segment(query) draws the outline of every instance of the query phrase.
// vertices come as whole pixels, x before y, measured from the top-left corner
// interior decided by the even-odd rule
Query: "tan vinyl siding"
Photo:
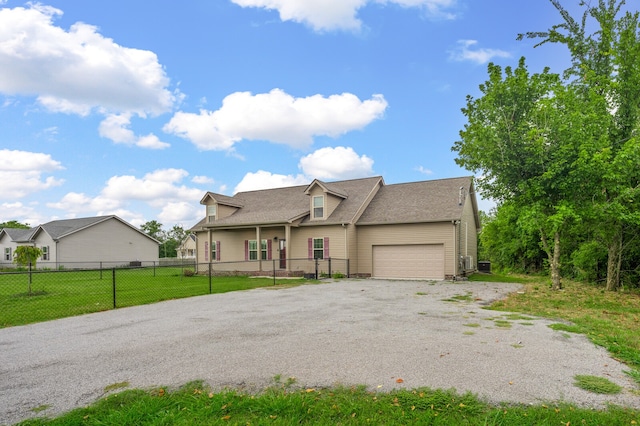
[[[455,275],[455,260],[454,227],[451,222],[438,222],[439,223],[359,226],[357,234],[357,269],[354,268],[352,272],[362,274],[373,274],[373,268],[373,246],[389,245],[426,244],[442,244],[444,248],[445,263],[444,268],[445,275]]]
[[[234,207],[218,204],[217,209],[218,219],[220,219],[225,218],[230,216],[238,210],[236,207]]]
[[[333,212],[335,210],[342,200],[343,199],[330,194],[326,194],[325,197],[325,218],[328,218]]]
[[[113,262],[122,262],[126,264],[131,261],[158,261],[158,244],[144,235],[115,219],[110,219],[61,238],[57,245],[57,263],[74,262],[90,262],[94,261]]]
[[[290,255],[287,257],[294,258],[308,258],[308,238],[329,238],[329,255],[333,258],[346,259],[345,240],[345,236],[347,236],[347,230],[340,225],[336,226],[326,226],[308,227],[293,228],[291,234]]]

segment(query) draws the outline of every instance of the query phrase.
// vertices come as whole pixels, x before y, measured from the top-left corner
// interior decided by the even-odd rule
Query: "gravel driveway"
[[[107,386],[126,381],[133,388],[180,385],[201,378],[215,389],[234,386],[256,391],[273,383],[274,376],[295,377],[297,385],[312,387],[358,384],[385,391],[395,388],[456,388],[459,392],[470,391],[490,401],[529,403],[563,401],[585,406],[602,407],[608,402],[640,409],[640,399],[629,391],[636,386],[622,371],[628,368],[611,358],[605,350],[590,343],[584,336],[550,330],[551,319],[523,319],[499,312],[481,309],[483,305],[522,288],[516,284],[363,280],[348,280],[280,289],[261,289],[183,299],[0,330],[0,423],[10,424],[37,415],[52,415],[91,403],[102,396]],[[573,386],[575,374],[604,376],[626,388],[617,396],[596,395]],[[45,409],[36,414],[34,408]]]

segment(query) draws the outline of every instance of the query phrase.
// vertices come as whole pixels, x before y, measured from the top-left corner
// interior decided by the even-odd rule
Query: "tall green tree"
[[[164,226],[156,220],[152,220],[147,222],[140,226],[140,228],[144,233],[157,240],[161,242],[165,240],[165,233],[162,228]]]
[[[501,203],[508,202],[518,209],[523,230],[539,233],[541,247],[546,253],[554,290],[561,288],[560,260],[563,236],[574,223],[580,220],[584,197],[590,190],[591,181],[584,178],[594,173],[590,160],[601,148],[598,135],[602,127],[599,111],[590,104],[583,104],[583,95],[571,87],[563,85],[560,77],[546,69],[540,74],[529,74],[523,57],[516,68],[506,67],[503,74],[502,68],[493,64],[488,65],[489,80],[480,86],[481,96],[476,99],[468,95],[466,107],[462,110],[468,121],[451,150],[458,152],[456,163],[479,174],[478,188],[484,195],[495,199]]]
[[[599,175],[594,176],[600,187],[592,193],[591,210],[588,215],[593,225],[593,237],[607,247],[607,290],[615,290],[620,287],[622,266],[625,254],[636,240],[640,226],[640,174],[637,166],[640,162],[640,140],[638,136],[640,121],[640,37],[639,12],[626,12],[620,17],[625,0],[600,0],[593,6],[587,2],[580,3],[585,8],[581,19],[574,18],[562,5],[559,0],[550,0],[564,20],[547,31],[522,34],[518,38],[538,38],[542,40],[537,46],[547,43],[561,43],[569,49],[572,65],[564,73],[567,83],[586,95],[585,102],[594,102],[600,106],[601,114],[610,118],[600,131],[608,140],[600,154]],[[596,30],[590,34],[586,29],[591,22],[596,23]]]

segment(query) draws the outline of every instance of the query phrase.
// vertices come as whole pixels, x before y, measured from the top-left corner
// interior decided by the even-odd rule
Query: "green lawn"
[[[114,308],[114,281],[113,270],[91,270],[89,271],[39,271],[31,274],[31,285],[28,273],[8,273],[0,274],[0,327],[14,326],[112,309]],[[275,285],[271,278],[223,277],[212,277],[210,286],[208,276],[198,275],[187,276],[181,267],[158,267],[152,268],[115,269],[115,304],[117,308],[145,304],[166,300],[216,293],[220,293]],[[293,285],[305,282],[303,279],[289,280],[278,279],[276,285]]]
[[[522,405],[488,405],[469,393],[461,395],[451,390],[433,390],[425,388],[384,393],[369,391],[362,387],[337,387],[328,389],[296,388],[294,379],[287,379],[287,384],[278,383],[258,394],[250,394],[235,390],[213,392],[200,382],[190,383],[179,389],[171,390],[161,387],[150,390],[128,390],[110,394],[92,406],[75,410],[52,420],[38,419],[25,421],[20,425],[186,425],[395,425],[565,425],[633,425],[640,421],[639,411],[613,407],[602,411],[575,407],[567,404],[526,406]]]

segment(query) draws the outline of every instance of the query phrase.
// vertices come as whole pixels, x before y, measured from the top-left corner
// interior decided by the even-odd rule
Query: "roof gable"
[[[365,178],[327,183],[316,180],[310,185],[240,192],[227,199],[242,207],[228,217],[218,219],[213,223],[207,223],[205,219],[201,220],[193,229],[204,227],[210,227],[215,228],[233,226],[251,226],[265,224],[291,223],[303,219],[302,224],[309,224],[308,217],[310,213],[309,191],[316,185],[320,185],[327,192],[342,198],[342,202],[338,205],[329,217],[320,223],[323,224],[351,223],[361,209],[373,189],[383,181],[381,177]],[[217,200],[219,194],[207,193],[203,199],[205,203],[209,198]],[[318,221],[312,224],[319,225]]]
[[[219,204],[233,207],[242,208],[243,204],[238,199],[224,195],[210,192],[207,192],[203,198],[201,199],[200,204],[206,205],[209,199],[215,203]]]
[[[338,184],[334,183],[326,183],[316,179],[305,189],[305,194],[309,195],[314,187],[317,186],[321,188],[323,192],[345,199],[348,197],[347,193],[342,189],[340,188]]]
[[[17,228],[2,228],[0,231],[0,238],[2,235],[6,235],[14,242],[29,242],[30,238],[34,231],[34,228],[27,229]]]

